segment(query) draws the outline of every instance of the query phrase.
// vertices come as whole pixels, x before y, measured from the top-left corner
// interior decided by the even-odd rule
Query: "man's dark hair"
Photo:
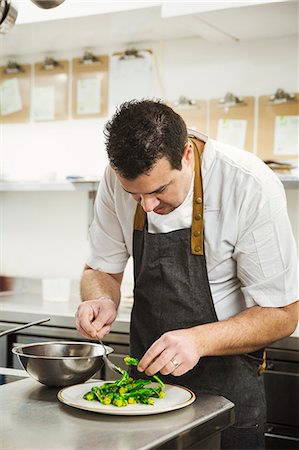
[[[119,107],[109,122],[105,125],[104,134],[107,151],[111,166],[124,178],[132,180],[143,174],[149,173],[157,161],[165,156],[169,161],[172,169],[181,170],[183,151],[188,139],[187,129],[183,119],[168,106],[160,101],[144,100],[133,100],[124,103]]]

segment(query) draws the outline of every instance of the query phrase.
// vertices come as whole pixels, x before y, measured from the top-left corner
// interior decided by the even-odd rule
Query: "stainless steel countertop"
[[[2,408],[2,418],[0,422],[1,448],[8,450],[28,449],[33,450],[47,449],[56,450],[84,450],[88,449],[107,450],[146,450],[154,448],[174,438],[182,433],[201,428],[202,433],[206,429],[211,430],[211,422],[218,416],[223,416],[224,428],[233,423],[233,403],[222,397],[202,395],[191,406],[172,412],[147,416],[112,416],[94,413],[75,409],[59,402],[56,396],[59,389],[46,387],[31,379],[26,379],[0,386],[0,395]],[[220,430],[215,427],[215,432]]]
[[[30,322],[45,317],[49,317],[52,319],[41,327],[45,328],[56,327],[62,327],[75,329],[75,314],[80,301],[78,297],[72,295],[69,301],[43,301],[41,294],[36,293],[16,292],[4,293],[0,294],[0,302],[1,322],[23,323]],[[118,316],[112,328],[112,332],[129,333],[131,303],[124,299],[118,313]]]

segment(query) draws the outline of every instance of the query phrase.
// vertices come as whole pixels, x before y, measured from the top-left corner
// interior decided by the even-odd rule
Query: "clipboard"
[[[211,99],[209,103],[209,134],[211,138],[216,139],[218,138],[218,127],[220,123],[219,121],[231,120],[242,121],[246,121],[246,129],[245,140],[243,148],[248,151],[253,152],[253,141],[254,119],[254,96],[242,97],[237,97],[228,92],[223,99]],[[232,142],[226,142],[229,144],[234,145]]]
[[[12,84],[15,92],[15,108],[12,108],[12,112],[3,115],[3,110],[0,115],[0,123],[14,123],[29,122],[30,118],[30,108],[31,86],[31,65],[20,65],[15,62],[8,62],[8,65],[0,67],[0,87],[8,83]]]
[[[187,126],[187,128],[202,132],[207,134],[207,104],[206,100],[192,99],[192,100],[182,96],[178,101],[172,102],[168,102],[168,105],[183,118]]]
[[[34,76],[33,102],[32,106],[33,120],[40,122],[40,121],[57,120],[66,120],[68,116],[68,80],[69,64],[67,60],[57,61],[51,58],[46,58],[44,62],[37,62],[34,66]],[[35,117],[35,96],[48,94],[48,105],[44,102],[44,107],[48,106],[47,110],[40,110],[39,113]],[[40,101],[42,102],[43,98],[41,96]]]
[[[83,58],[74,58],[72,61],[72,117],[75,119],[105,117],[108,113],[108,55],[94,55],[89,52],[85,52]]]
[[[148,49],[136,49],[132,48],[122,52],[116,52],[112,54],[110,66],[110,88],[109,101],[110,111],[113,112],[118,106],[124,102],[136,99],[138,100],[152,97],[153,93],[154,74],[155,64],[152,50]]]
[[[291,116],[299,116],[299,93],[292,94],[288,94],[279,88],[273,96],[266,95],[259,97],[258,131],[257,150],[257,154],[262,160],[285,161],[285,160],[298,159],[298,154],[288,154],[278,155],[274,153],[275,128],[276,124],[276,117]],[[298,132],[297,134],[297,144],[298,142]],[[298,149],[298,143],[297,145],[297,151]]]

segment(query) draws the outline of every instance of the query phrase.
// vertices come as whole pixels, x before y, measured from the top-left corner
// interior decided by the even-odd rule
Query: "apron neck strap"
[[[201,164],[200,155],[202,154],[204,147],[204,142],[192,138],[191,141],[193,146],[194,152],[194,168],[195,174],[194,178],[193,201],[193,205],[191,237],[191,253],[197,255],[203,255],[203,190],[201,172]]]
[[[197,255],[203,255],[203,191],[201,173],[201,165],[200,156],[204,148],[204,142],[191,137],[190,141],[192,142],[194,153],[194,168],[195,174],[194,178],[193,201],[192,231],[191,242],[191,253]],[[146,213],[138,202],[136,209],[134,220],[134,230],[143,231],[146,217]]]
[[[145,222],[146,214],[139,202],[136,208],[134,219],[134,230],[143,231]]]

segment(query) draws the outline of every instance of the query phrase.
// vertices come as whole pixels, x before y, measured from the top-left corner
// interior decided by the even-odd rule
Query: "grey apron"
[[[157,234],[148,233],[146,217],[142,207],[138,204],[135,216],[133,242],[134,272],[134,303],[132,311],[130,335],[130,352],[133,357],[141,358],[148,348],[166,331],[187,328],[218,321],[210,289],[203,246],[203,203],[200,159],[197,147],[198,141],[192,139],[195,158],[195,172],[192,228]],[[166,383],[184,385],[193,390],[200,397],[201,392],[224,396],[235,404],[236,421],[234,425],[222,433],[221,449],[264,449],[264,425],[266,418],[265,396],[263,378],[259,373],[261,351],[255,354],[212,357],[202,357],[194,368],[181,377],[175,377],[171,375],[162,377]],[[133,375],[140,378],[140,373],[133,370]]]

